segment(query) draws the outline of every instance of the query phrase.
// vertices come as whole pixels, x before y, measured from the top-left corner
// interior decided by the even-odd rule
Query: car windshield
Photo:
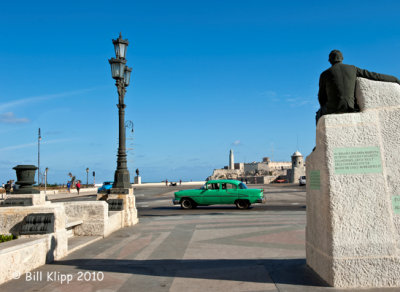
[[[113,183],[111,182],[104,182],[103,185],[111,185]]]
[[[247,189],[248,188],[242,181],[239,185],[239,188],[242,189]]]

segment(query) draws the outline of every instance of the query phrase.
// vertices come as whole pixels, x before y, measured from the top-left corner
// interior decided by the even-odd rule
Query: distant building
[[[281,176],[287,177],[288,170],[290,172],[293,167],[293,157],[292,162],[288,161],[275,162],[271,161],[269,157],[264,157],[261,162],[242,163],[234,163],[233,150],[230,150],[229,157],[229,165],[224,167],[223,169],[215,169],[210,177],[206,178],[209,180],[212,179],[229,179],[246,180],[250,183],[256,183],[265,184],[270,182]],[[300,172],[296,169],[295,176]]]
[[[292,167],[287,172],[288,183],[294,183],[298,182],[298,181],[301,176],[305,176],[306,171],[305,168],[304,160],[302,154],[298,151],[297,151],[291,156],[292,160]]]
[[[229,156],[229,169],[234,169],[234,158],[233,151],[231,148]]]

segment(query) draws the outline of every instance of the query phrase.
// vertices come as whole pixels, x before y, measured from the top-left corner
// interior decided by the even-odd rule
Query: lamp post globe
[[[117,59],[125,59],[126,55],[127,47],[129,44],[128,40],[126,40],[122,39],[122,36],[120,31],[119,38],[117,39],[112,41],[114,45],[115,53]]]
[[[109,61],[111,68],[112,78],[117,80],[122,78],[123,80],[124,76],[126,60],[124,59],[119,59],[111,58]]]
[[[126,66],[125,68],[124,75],[124,81],[125,87],[128,87],[129,86],[130,78],[132,70],[133,69]]]
[[[126,142],[125,127],[125,107],[124,98],[126,91],[126,87],[129,86],[132,69],[126,66],[126,57],[127,47],[129,43],[128,40],[123,40],[120,32],[119,38],[113,41],[115,52],[115,58],[109,59],[111,70],[112,78],[116,80],[115,86],[116,84],[118,95],[118,104],[117,104],[119,116],[119,144],[117,156],[117,168],[114,177],[113,189],[127,189],[131,188],[130,179],[130,175],[127,166]]]

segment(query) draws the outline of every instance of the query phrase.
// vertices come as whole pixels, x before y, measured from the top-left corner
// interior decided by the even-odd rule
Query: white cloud
[[[259,95],[270,97],[276,97],[277,95],[277,93],[276,92],[271,90],[268,90],[263,92]]]
[[[283,94],[275,92],[275,91],[268,90],[261,93],[262,96],[266,96],[270,101],[277,102],[285,102],[291,107],[301,106],[313,104],[316,101],[309,98],[306,98],[296,97],[291,94],[287,93],[288,94]]]
[[[51,99],[60,98],[73,95],[76,95],[96,90],[98,88],[88,88],[90,89],[85,89],[79,90],[60,93],[54,94],[45,95],[30,97],[25,98],[11,101],[0,104],[0,111],[3,111],[7,109],[22,105],[25,105],[29,103],[33,103]]]
[[[240,140],[235,140],[232,144],[232,145],[237,146],[242,144]]]
[[[7,113],[0,114],[0,123],[28,123],[29,121],[29,119],[25,118],[17,118],[13,112],[5,112]]]
[[[5,151],[18,149],[31,147],[35,147],[38,145],[37,142],[33,142],[31,143],[22,144],[18,145],[8,146],[1,148],[0,147],[0,151]],[[50,144],[64,142],[73,140],[71,139],[56,139],[58,140],[42,141],[41,145],[42,144]]]
[[[289,104],[289,106],[293,107],[297,107],[301,106],[308,105],[312,104],[314,101],[310,99],[298,98],[288,98],[284,100]]]

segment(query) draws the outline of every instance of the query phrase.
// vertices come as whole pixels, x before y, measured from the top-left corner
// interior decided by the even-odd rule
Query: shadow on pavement
[[[216,207],[208,206],[199,206],[194,209],[182,209],[181,207],[177,206],[167,206],[153,207],[148,209],[157,210],[179,210],[184,213],[187,214],[191,212],[195,212],[197,210],[226,210],[240,212],[251,212],[251,210],[256,210],[260,209],[265,210],[277,210],[275,209],[283,210],[304,209],[307,207],[306,206],[302,204],[296,205],[287,205],[284,204],[280,205],[268,205],[252,206],[248,209],[238,209],[234,206],[226,206],[224,207],[220,206]]]
[[[234,206],[200,206],[194,209],[186,210],[178,206],[164,206],[147,208],[137,207],[139,217],[154,216],[161,216],[184,215],[199,215],[228,214],[251,214],[252,212],[267,211],[304,211],[307,207],[304,205],[291,205],[283,204],[281,205],[258,205],[250,207],[250,209],[242,210],[238,209]]]
[[[310,286],[327,287],[313,272],[306,264],[305,259],[235,259],[229,260],[223,259],[219,260],[209,259],[196,259],[192,260],[188,259],[180,260],[169,259],[163,260],[122,260],[100,259],[77,259],[73,260],[56,261],[51,265],[62,265],[73,266],[79,269],[96,271],[109,272],[124,273],[136,275],[141,275],[167,277],[178,277],[204,279],[225,280],[247,282],[272,283],[277,284],[304,285]],[[263,265],[267,273],[254,273],[255,269],[259,271]]]
[[[279,191],[275,189],[272,191],[269,189],[264,189],[264,194],[268,195],[270,194],[274,194],[291,193],[302,193],[306,191],[305,189],[303,190],[279,190]]]

